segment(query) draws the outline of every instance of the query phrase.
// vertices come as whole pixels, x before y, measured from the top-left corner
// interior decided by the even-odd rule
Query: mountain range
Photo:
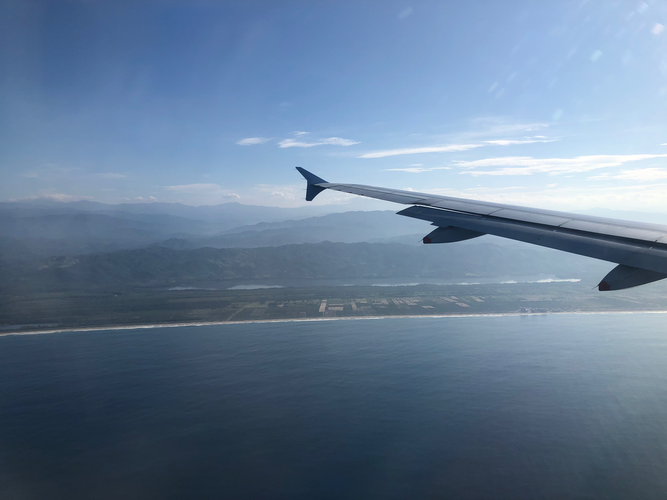
[[[334,213],[321,216],[309,216],[311,209],[285,209],[250,206],[232,203],[206,208],[198,212],[190,209],[201,208],[174,204],[138,204],[123,206],[115,206],[86,202],[55,204],[0,203],[0,254],[4,260],[27,259],[63,255],[73,255],[141,248],[156,244],[179,249],[277,246],[287,244],[325,241],[350,242],[373,241],[388,241],[409,235],[414,243],[420,241],[419,231],[430,232],[429,224],[402,217],[396,217],[394,211],[356,212]],[[202,217],[189,218],[182,214]],[[153,213],[163,209],[164,213]]]
[[[523,276],[552,275],[567,278],[586,276],[600,278],[612,267],[607,263],[488,236],[459,243],[421,246],[421,238],[434,228],[426,222],[398,216],[393,211],[349,212],[312,215],[325,208],[282,209],[229,203],[213,207],[192,207],[175,204],[145,204],[107,205],[90,202],[63,203],[30,201],[18,203],[0,203],[0,277],[4,286],[35,289],[67,287],[108,286],[148,283],[164,285],[207,281],[282,279],[403,278],[471,279],[498,276]],[[643,214],[655,221],[661,214]],[[604,213],[608,216],[622,217],[621,213]]]

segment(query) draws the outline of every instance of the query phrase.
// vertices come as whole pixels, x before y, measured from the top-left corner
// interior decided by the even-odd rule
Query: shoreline
[[[76,328],[56,328],[45,330],[22,330],[7,332],[0,332],[0,337],[8,336],[35,335],[74,332],[89,332],[148,329],[161,328],[194,327],[225,325],[271,323],[309,322],[330,321],[378,320],[396,318],[430,318],[453,318],[486,317],[538,316],[555,315],[588,315],[611,314],[667,314],[667,310],[620,310],[618,311],[590,311],[523,313],[519,312],[474,314],[449,314],[427,315],[400,315],[366,316],[332,317],[253,320],[231,321],[197,322],[166,323],[113,326],[103,326]]]

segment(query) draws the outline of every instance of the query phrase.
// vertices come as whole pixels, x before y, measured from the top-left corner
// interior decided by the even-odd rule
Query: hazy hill
[[[323,216],[239,226],[223,231],[224,227],[212,222],[162,214],[140,214],[118,211],[76,212],[70,207],[45,208],[37,206],[0,209],[0,254],[6,260],[32,258],[42,256],[71,255],[140,248],[158,243],[169,248],[190,249],[206,247],[225,248],[262,247],[321,241],[360,242],[386,241],[410,234],[410,240],[416,242],[432,229],[428,223],[398,216],[392,211],[358,212],[337,213]],[[246,207],[238,204],[235,208],[252,211],[258,207]]]
[[[215,223],[220,231],[243,225],[303,218],[334,212],[344,211],[344,207],[315,205],[293,208],[286,208],[246,205],[234,202],[214,205],[191,206],[178,203],[131,203],[114,205],[88,201],[66,202],[58,202],[42,199],[0,203],[0,212],[16,210],[33,210],[39,215],[47,215],[46,211],[53,213],[101,213],[123,218],[127,218],[133,214],[154,215],[165,215]]]
[[[38,256],[65,255],[116,250],[126,248],[137,248],[149,245],[177,235],[181,236],[190,231],[190,236],[206,230],[207,223],[169,216],[159,215],[150,216],[147,220],[137,220],[133,218],[119,218],[97,213],[64,213],[44,215],[27,215],[16,211],[9,213],[0,211],[0,253],[5,260],[15,258],[23,259]]]
[[[433,228],[430,223],[396,215],[394,211],[353,211],[303,219],[269,223],[265,222],[253,225],[237,227],[227,231],[223,234],[207,237],[171,239],[160,244],[163,246],[178,249],[190,249],[206,247],[221,248],[246,248],[276,246],[303,243],[313,243],[327,241],[351,243],[358,242],[386,242],[409,236],[408,240],[416,244],[420,242],[420,238],[429,233]]]
[[[324,207],[309,207],[285,209],[228,203],[220,205],[195,207],[178,204],[156,203],[143,203],[110,205],[87,201],[68,203],[61,203],[44,200],[34,200],[26,202],[0,203],[0,263],[62,255],[66,256],[143,248],[154,245],[180,250],[203,248],[253,248],[328,241],[349,243],[364,242],[390,242],[417,245],[423,236],[433,229],[430,223],[396,215],[394,211],[348,212],[311,216],[314,212],[333,209]],[[659,221],[664,215],[606,211],[602,215]],[[484,242],[517,245],[508,241],[485,237]],[[455,244],[463,247],[470,242]]]
[[[5,287],[41,289],[77,288],[91,286],[119,286],[131,284],[178,284],[209,280],[253,279],[400,278],[433,278],[474,280],[474,278],[503,276],[534,276],[540,274],[551,274],[569,278],[597,273],[601,278],[613,265],[554,251],[532,247],[516,248],[484,243],[461,246],[453,245],[410,246],[406,245],[359,243],[351,244],[325,242],[314,244],[289,245],[269,248],[175,250],[161,247],[70,257],[57,257],[2,267],[2,281]]]

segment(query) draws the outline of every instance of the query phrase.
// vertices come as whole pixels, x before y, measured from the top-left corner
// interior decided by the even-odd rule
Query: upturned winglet
[[[321,178],[302,168],[297,166],[296,168],[306,180],[307,182],[306,201],[311,201],[322,191],[327,188],[319,185],[320,184],[327,184],[327,181]]]

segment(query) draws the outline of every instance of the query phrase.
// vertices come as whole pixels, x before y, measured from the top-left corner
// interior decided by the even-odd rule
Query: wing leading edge
[[[597,285],[600,291],[618,290],[641,285],[667,278],[667,226],[619,220],[509,205],[485,202],[370,186],[353,184],[329,183],[302,168],[296,167],[308,182],[306,199],[310,201],[322,191],[328,189],[412,206],[401,211],[397,214],[427,221],[438,227],[424,238],[424,243],[445,243],[465,240],[486,234],[490,234],[607,261],[619,264]]]

